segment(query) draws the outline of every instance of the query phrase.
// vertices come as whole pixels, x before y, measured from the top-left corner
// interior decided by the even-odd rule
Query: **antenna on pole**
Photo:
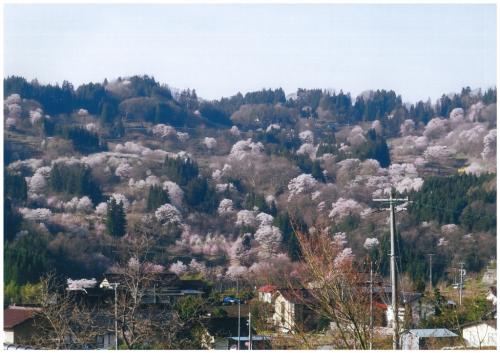
[[[393,313],[393,349],[396,350],[400,349],[399,334],[399,318],[398,295],[397,280],[396,261],[395,242],[396,232],[395,209],[394,205],[399,203],[408,202],[408,198],[400,199],[393,197],[393,192],[391,189],[390,198],[388,199],[372,199],[376,202],[389,203],[389,208],[385,209],[390,211],[390,240],[391,244],[390,261],[391,285],[391,296],[392,300],[391,304]]]
[[[463,268],[465,263],[464,262],[460,262],[459,264],[460,266],[460,270],[459,277],[460,275],[459,292],[459,304],[461,307],[462,303],[462,299],[463,293],[462,295],[463,289],[463,284],[465,272],[464,268]]]

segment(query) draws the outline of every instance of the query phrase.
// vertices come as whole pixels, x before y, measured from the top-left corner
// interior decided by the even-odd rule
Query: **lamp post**
[[[117,314],[117,288],[119,284],[120,283],[111,283],[105,278],[100,285],[100,288],[109,289],[113,289],[114,291],[114,306],[115,336],[115,350],[118,350],[118,335]]]

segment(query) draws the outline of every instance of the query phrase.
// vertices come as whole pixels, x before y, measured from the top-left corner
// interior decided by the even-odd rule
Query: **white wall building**
[[[496,347],[497,343],[497,335],[496,320],[491,320],[473,324],[465,325],[463,328],[462,335],[468,347],[480,348],[485,347]]]

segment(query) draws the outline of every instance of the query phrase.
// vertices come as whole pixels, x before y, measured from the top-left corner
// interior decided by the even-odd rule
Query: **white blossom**
[[[10,95],[6,98],[4,103],[7,105],[14,104],[20,104],[22,101],[21,96],[18,94],[15,93]]]
[[[219,184],[216,184],[215,188],[217,193],[222,193],[226,191],[232,191],[236,190],[236,189],[233,183],[223,183]]]
[[[409,119],[407,119],[401,124],[400,128],[400,132],[401,136],[407,136],[412,135],[415,131],[415,124],[413,120]]]
[[[280,229],[274,226],[269,225],[265,225],[258,228],[255,234],[255,239],[260,243],[263,248],[265,255],[275,254],[280,243],[282,239],[282,235]]]
[[[229,214],[233,212],[234,212],[233,203],[233,201],[229,199],[224,199],[219,203],[218,210],[218,214],[221,215]]]
[[[336,256],[334,260],[334,264],[336,267],[341,266],[346,263],[350,262],[354,259],[354,255],[351,248],[345,248]]]
[[[186,142],[189,138],[189,134],[185,132],[177,132],[176,135],[178,140],[182,142]]]
[[[241,161],[247,157],[252,156],[259,156],[263,154],[264,148],[262,142],[254,143],[250,138],[246,140],[241,140],[235,143],[232,147],[229,156],[229,158]]]
[[[89,197],[85,196],[83,196],[83,197],[79,199],[77,204],[76,209],[79,212],[87,213],[89,212],[93,209],[93,205],[92,202]]]
[[[256,217],[256,219],[259,223],[261,228],[263,226],[268,226],[272,225],[274,218],[273,216],[263,212],[261,212]]]
[[[33,125],[40,121],[43,117],[43,111],[39,108],[35,109],[37,110],[33,110],[29,112],[30,120]]]
[[[121,202],[125,211],[127,211],[130,205],[130,203],[126,196],[122,194],[118,193],[113,193],[111,197],[115,199],[116,203],[118,204]]]
[[[122,162],[116,169],[115,171],[115,175],[120,177],[122,178],[126,178],[130,177],[132,171],[132,167],[127,163],[126,162]]]
[[[435,145],[436,146],[431,146],[426,149],[424,153],[424,157],[427,161],[432,162],[437,162],[450,159],[455,153],[455,151],[447,146]]]
[[[178,260],[178,261],[174,263],[169,267],[169,271],[174,273],[179,276],[180,276],[187,272],[188,268],[187,267],[182,261]]]
[[[102,202],[98,204],[95,209],[95,213],[100,216],[105,216],[107,213],[107,204],[106,202]]]
[[[307,155],[313,160],[315,159],[316,155],[317,149],[313,144],[309,143],[303,143],[297,151],[297,155]]]
[[[465,121],[464,112],[465,111],[461,108],[454,108],[450,113],[449,118],[452,123],[456,125]]]
[[[94,123],[89,123],[85,125],[86,130],[90,131],[91,132],[97,132],[97,125]]]
[[[205,137],[203,141],[203,143],[207,149],[212,149],[216,147],[217,143],[216,139],[211,137]]]
[[[379,135],[383,134],[382,133],[382,125],[380,121],[378,120],[374,120],[371,126],[371,128]]]
[[[447,122],[445,119],[437,118],[432,118],[434,119],[430,120],[426,126],[423,135],[430,139],[432,139],[439,138],[447,132]]]
[[[497,133],[496,129],[491,129],[488,133],[483,139],[484,148],[481,154],[482,158],[485,159],[492,158],[496,156],[496,145]]]
[[[175,182],[169,181],[167,181],[163,183],[163,189],[167,191],[170,201],[175,207],[180,208],[182,207],[183,197],[184,199],[184,193],[180,187]]]
[[[80,108],[77,113],[78,116],[84,117],[88,115],[89,114],[87,110],[82,108]]]
[[[240,135],[240,131],[237,126],[232,126],[230,130],[230,133],[235,136],[239,136]]]
[[[240,265],[232,265],[228,267],[226,274],[228,277],[234,279],[243,277],[248,271],[249,270],[245,267]]]
[[[249,227],[255,226],[256,222],[255,213],[252,211],[246,210],[242,210],[237,213],[236,227],[237,226],[251,226]]]
[[[47,182],[46,177],[45,177],[41,174],[36,173],[30,180],[29,183],[29,193],[33,194],[37,194],[42,193],[44,192],[47,186]]]
[[[176,207],[168,203],[159,207],[155,212],[155,216],[157,220],[161,223],[165,225],[176,225],[181,223],[182,221],[182,216],[181,214]]]
[[[178,134],[174,127],[167,125],[163,124],[159,124],[154,126],[153,126],[152,130],[153,134],[162,138]]]
[[[23,217],[25,219],[37,222],[44,222],[50,219],[52,213],[49,209],[45,208],[30,209],[28,208],[20,208],[19,210]]]
[[[351,214],[358,214],[364,209],[356,200],[350,199],[339,198],[336,202],[332,204],[332,209],[329,215],[330,218],[334,218],[340,220]]]
[[[312,131],[308,130],[299,133],[299,137],[303,143],[308,143],[312,144],[314,141],[314,135]]]
[[[351,146],[359,146],[366,142],[366,139],[364,135],[363,129],[359,126],[355,126],[350,132],[347,138],[347,140]]]
[[[364,248],[368,250],[375,248],[379,246],[379,240],[376,238],[367,238],[364,243]]]
[[[281,128],[279,124],[271,124],[266,128],[266,132],[272,132],[274,130],[280,130],[280,128]]]
[[[447,235],[453,234],[459,230],[459,226],[458,226],[455,224],[448,224],[441,226],[441,230],[442,234]]]
[[[288,199],[290,201],[293,197],[304,193],[309,192],[318,184],[317,180],[313,178],[311,174],[302,174],[292,179],[288,184],[288,188],[290,192]]]

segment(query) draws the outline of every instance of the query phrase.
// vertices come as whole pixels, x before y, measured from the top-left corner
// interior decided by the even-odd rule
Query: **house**
[[[434,314],[434,305],[426,304],[421,301],[422,293],[406,292],[399,292],[399,300],[398,317],[400,323],[404,323],[410,327],[416,327],[420,321]],[[394,313],[392,307],[392,305],[388,304],[386,308],[386,322],[388,327],[391,327],[394,320]],[[388,303],[390,302],[391,291],[380,293],[378,300],[383,299],[382,301]]]
[[[493,305],[494,306],[496,307],[497,301],[497,292],[496,287],[492,286],[491,286],[487,294],[486,299],[490,301]]]
[[[278,287],[273,285],[266,285],[261,287],[257,290],[258,292],[258,297],[259,301],[266,302],[272,304],[274,298],[273,297],[274,293],[277,291]]]
[[[156,273],[148,283],[144,294],[141,299],[143,304],[166,304],[174,302],[177,298],[185,296],[202,296],[205,292],[205,285],[201,281],[191,280],[183,281],[174,273],[168,272]],[[67,285],[66,290],[72,294],[74,299],[82,301],[98,308],[103,305],[105,300],[109,299],[113,300],[114,294],[112,288],[101,288],[100,284],[106,279],[110,283],[118,283],[117,291],[121,292],[125,290],[124,283],[128,282],[123,274],[115,273],[106,273],[101,280],[91,279],[67,279]]]
[[[201,344],[203,349],[225,350],[230,349],[234,344],[234,349],[237,349],[238,335],[238,317],[223,317],[221,318],[211,318],[206,321],[203,326],[204,328],[204,332]],[[240,348],[243,348],[243,338],[246,337],[248,342],[249,329],[248,328],[248,317],[240,317]],[[252,329],[252,335],[256,334],[255,330]]]
[[[296,332],[299,330],[308,330],[312,328],[317,320],[316,316],[311,311],[306,305],[314,300],[309,290],[303,289],[280,289],[275,292],[273,321],[274,325],[281,331],[285,333],[291,333]]]
[[[490,268],[488,267],[485,272],[482,278],[482,282],[487,285],[492,286],[496,284],[496,268]]]
[[[462,326],[462,336],[466,343],[467,347],[479,348],[490,347],[497,347],[497,329],[496,320],[489,320],[485,321],[473,323]]]
[[[40,308],[15,306],[10,306],[6,309],[4,309],[4,343],[19,344],[27,340],[32,337],[35,330],[34,319],[37,313],[40,312]]]
[[[437,349],[445,347],[452,347],[457,345],[459,336],[445,328],[435,328],[431,329],[412,329],[404,331],[401,335],[401,346],[402,350],[412,350],[433,349]]]

